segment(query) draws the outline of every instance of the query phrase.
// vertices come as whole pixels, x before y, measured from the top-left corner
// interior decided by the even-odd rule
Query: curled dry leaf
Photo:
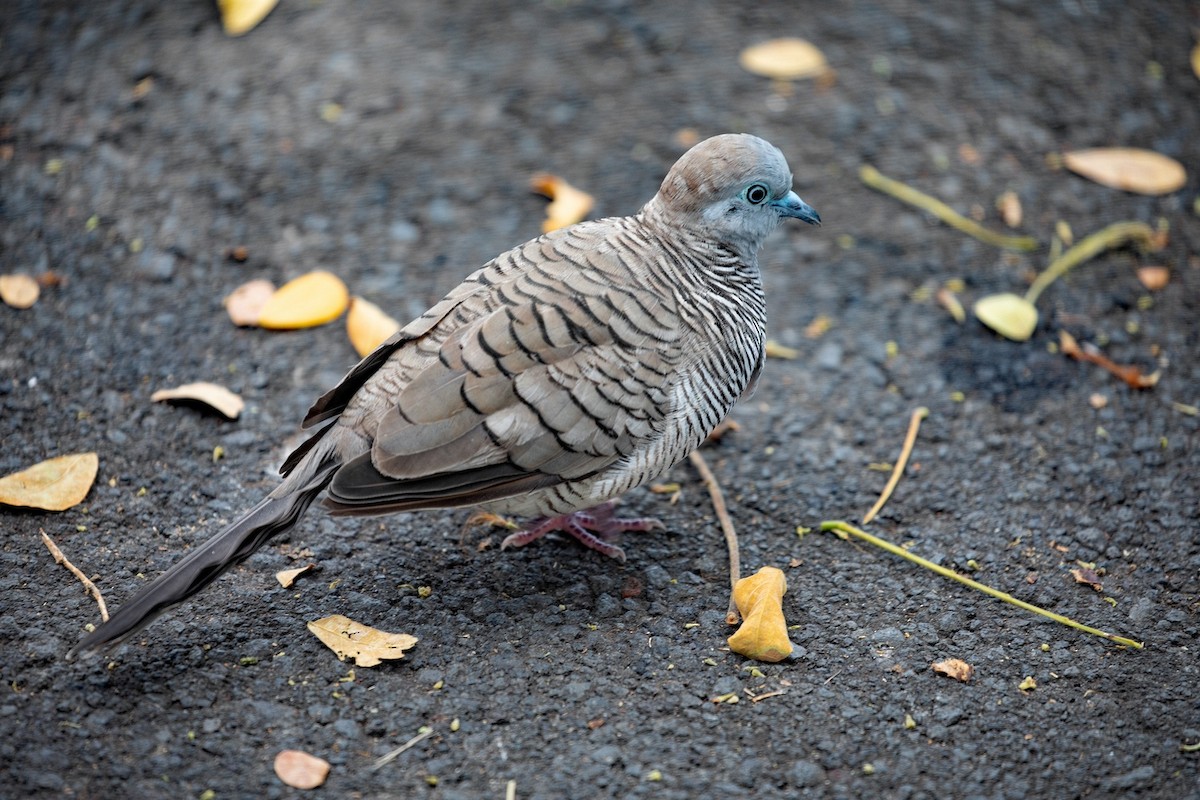
[[[258,279],[247,282],[238,287],[224,299],[224,305],[233,323],[238,326],[257,326],[263,308],[275,292],[276,288],[272,282],[264,279]]]
[[[197,382],[170,389],[164,389],[154,392],[151,396],[152,402],[169,401],[194,401],[210,407],[229,419],[237,419],[244,407],[244,402],[239,396],[223,386],[206,382]]]
[[[358,667],[373,667],[387,659],[402,659],[406,650],[410,649],[418,642],[417,638],[407,634],[389,633],[361,624],[340,614],[307,623],[307,628],[344,661],[348,656],[353,658]]]
[[[98,471],[98,455],[92,452],[57,457],[41,462],[22,471],[0,478],[0,504],[54,511],[61,511],[72,507],[83,501],[92,486]]]
[[[1060,349],[1063,354],[1081,361],[1093,363],[1103,368],[1119,378],[1132,388],[1139,389],[1146,389],[1154,387],[1160,379],[1160,372],[1156,371],[1148,375],[1144,374],[1137,365],[1121,365],[1114,362],[1100,352],[1092,345],[1086,344],[1081,347],[1075,338],[1065,330],[1060,330]]]
[[[315,564],[310,563],[302,567],[280,571],[276,573],[275,577],[283,588],[290,588],[293,584],[296,578],[305,573],[315,569]]]
[[[298,750],[284,750],[277,755],[274,762],[274,771],[281,781],[292,788],[303,789],[312,789],[320,786],[325,782],[331,767],[329,763],[323,759]]]
[[[1038,313],[1034,305],[1024,298],[1012,293],[999,293],[981,298],[972,306],[975,316],[985,325],[1008,339],[1019,342],[1028,340],[1036,328],[1038,320]]]
[[[1185,169],[1178,161],[1157,152],[1135,148],[1095,148],[1063,153],[1063,163],[1073,172],[1108,187],[1145,195],[1162,195],[1174,192],[1185,186],[1187,178]]]
[[[531,189],[535,192],[551,199],[551,203],[546,208],[547,217],[542,226],[543,234],[578,222],[584,219],[593,207],[594,201],[592,196],[572,186],[559,176],[546,173],[541,173],[534,176],[530,182]]]
[[[1071,568],[1070,572],[1076,582],[1090,586],[1098,592],[1104,590],[1100,578],[1094,569],[1086,567]]]
[[[949,658],[932,664],[931,668],[939,674],[950,677],[965,683],[970,681],[973,676],[973,667],[966,662],[956,658]]]
[[[360,357],[364,357],[373,351],[401,328],[401,324],[386,314],[377,305],[358,297],[352,299],[346,322],[348,336],[354,348]]]
[[[27,309],[36,303],[40,293],[39,283],[31,276],[23,273],[0,275],[0,300],[11,307],[19,309]]]
[[[808,41],[797,38],[780,38],[763,42],[749,47],[742,51],[739,57],[739,62],[743,69],[753,74],[780,80],[797,80],[822,76],[829,70],[825,57],[819,49]]]
[[[221,15],[223,27],[227,35],[236,37],[245,34],[257,26],[270,12],[277,4],[279,0],[217,0],[219,10]]]
[[[1166,286],[1169,281],[1170,275],[1168,268],[1164,266],[1142,266],[1137,271],[1137,275],[1138,279],[1147,290],[1154,291],[1160,290]]]
[[[314,271],[293,280],[278,289],[268,300],[261,311],[258,322],[261,327],[271,329],[297,329],[318,326],[333,321],[344,312],[349,304],[349,293],[344,283],[336,276],[326,271]]]
[[[786,590],[786,579],[782,571],[774,567],[764,567],[755,574],[739,580],[733,591],[734,600],[743,619],[743,623],[737,632],[728,639],[729,648],[734,652],[755,660],[774,663],[787,658],[794,648],[788,637],[787,625],[782,608],[782,598]]]

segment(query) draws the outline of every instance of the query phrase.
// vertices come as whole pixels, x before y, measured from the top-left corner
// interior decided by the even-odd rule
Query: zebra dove
[[[764,363],[765,304],[756,251],[786,216],[819,225],[819,214],[791,190],[792,177],[781,151],[759,137],[729,134],[702,141],[682,156],[668,173],[657,194],[634,216],[585,222],[538,237],[495,258],[360,362],[310,409],[303,427],[321,426],[284,461],[281,484],[256,506],[139,591],[107,621],[81,641],[71,653],[116,646],[296,523],[323,490],[330,513],[351,516],[471,505],[496,513],[538,518],[530,527],[507,538],[503,546],[522,546],[552,531],[566,532],[597,551],[623,560],[624,554],[612,541],[618,531],[656,528],[656,520],[616,518],[612,499],[664,472],[698,446],[741,396],[753,390]]]

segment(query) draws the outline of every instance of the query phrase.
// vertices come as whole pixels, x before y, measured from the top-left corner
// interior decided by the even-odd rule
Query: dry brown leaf
[[[410,649],[419,641],[416,637],[406,634],[384,632],[354,621],[342,615],[335,615],[307,623],[309,630],[338,655],[340,661],[352,656],[359,667],[372,667],[387,659],[402,659],[406,650]]]
[[[1137,275],[1138,279],[1147,290],[1154,291],[1160,290],[1166,286],[1169,281],[1170,275],[1169,269],[1164,266],[1144,266],[1137,269]]]
[[[236,37],[247,33],[259,24],[277,4],[279,0],[217,0],[219,10],[221,15],[223,27],[227,35]]]
[[[743,619],[741,627],[728,640],[729,647],[734,652],[755,660],[772,663],[781,661],[791,654],[793,647],[788,636],[787,625],[782,608],[782,598],[786,590],[786,579],[782,571],[774,567],[763,567],[756,574],[739,580],[733,589],[733,598]]]
[[[271,329],[298,329],[318,326],[333,321],[343,313],[349,304],[349,293],[344,283],[336,276],[326,271],[314,271],[293,280],[278,289],[268,300],[261,311],[258,322],[261,327]]]
[[[1060,350],[1066,355],[1081,361],[1093,363],[1103,368],[1119,378],[1132,388],[1145,389],[1154,387],[1160,379],[1160,372],[1156,371],[1148,375],[1144,374],[1137,365],[1121,365],[1114,362],[1092,345],[1080,346],[1076,339],[1066,330],[1060,330]]]
[[[351,302],[350,309],[346,320],[348,337],[359,356],[364,357],[373,351],[401,328],[401,324],[386,314],[377,305],[356,296]]]
[[[1098,592],[1103,589],[1099,575],[1093,569],[1086,567],[1071,568],[1070,572],[1077,583],[1088,585]]]
[[[531,178],[530,184],[532,191],[547,197],[552,201],[546,208],[547,217],[542,226],[543,234],[578,222],[584,219],[593,207],[594,201],[592,196],[572,186],[559,176],[547,173],[540,173]]]
[[[742,51],[739,57],[739,62],[743,69],[753,74],[780,80],[796,80],[823,76],[829,69],[825,56],[817,47],[805,40],[797,38],[780,38],[763,42],[749,47]]]
[[[11,307],[19,309],[27,309],[36,303],[40,293],[39,283],[31,276],[23,273],[0,275],[0,300]]]
[[[305,573],[315,569],[315,564],[310,563],[303,567],[279,571],[274,575],[283,588],[290,588],[293,584],[296,578]]]
[[[54,511],[66,510],[82,502],[90,490],[98,471],[98,455],[92,452],[61,456],[41,462],[24,470],[0,478],[0,504]]]
[[[197,382],[170,389],[157,390],[150,396],[153,402],[181,400],[199,402],[215,410],[229,419],[237,419],[244,407],[244,402],[239,396],[223,386],[207,382]]]
[[[973,676],[973,667],[966,662],[955,658],[949,658],[932,664],[931,667],[935,672],[955,679],[965,683],[970,681]]]
[[[282,782],[290,787],[300,789],[312,789],[320,786],[325,782],[331,767],[329,763],[323,759],[298,750],[285,750],[278,753],[274,761],[274,771]]]
[[[1096,148],[1063,153],[1063,163],[1070,169],[1080,175],[1108,187],[1145,195],[1161,195],[1176,191],[1185,185],[1187,178],[1185,168],[1174,159],[1153,151],[1134,148]]]
[[[996,204],[997,207],[1005,224],[1011,228],[1016,228],[1020,226],[1022,221],[1023,215],[1022,206],[1018,195],[1012,191],[1006,191],[998,197]]]
[[[258,279],[247,282],[238,287],[224,299],[224,305],[233,323],[238,326],[257,326],[263,308],[276,290],[273,283],[264,279]]]

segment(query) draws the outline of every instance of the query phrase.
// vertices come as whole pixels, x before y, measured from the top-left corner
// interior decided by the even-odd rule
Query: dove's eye
[[[765,202],[769,196],[769,190],[762,184],[756,183],[749,186],[745,191],[744,195],[747,201],[754,205],[759,205]]]

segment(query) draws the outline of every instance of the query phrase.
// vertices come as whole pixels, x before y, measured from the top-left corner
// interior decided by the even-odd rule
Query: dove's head
[[[656,197],[648,203],[643,213],[672,227],[678,226],[733,247],[745,255],[753,255],[782,219],[789,217],[820,225],[819,214],[791,190],[792,174],[781,151],[763,139],[747,134],[724,134],[707,139],[694,146],[677,161],[664,180]]]

